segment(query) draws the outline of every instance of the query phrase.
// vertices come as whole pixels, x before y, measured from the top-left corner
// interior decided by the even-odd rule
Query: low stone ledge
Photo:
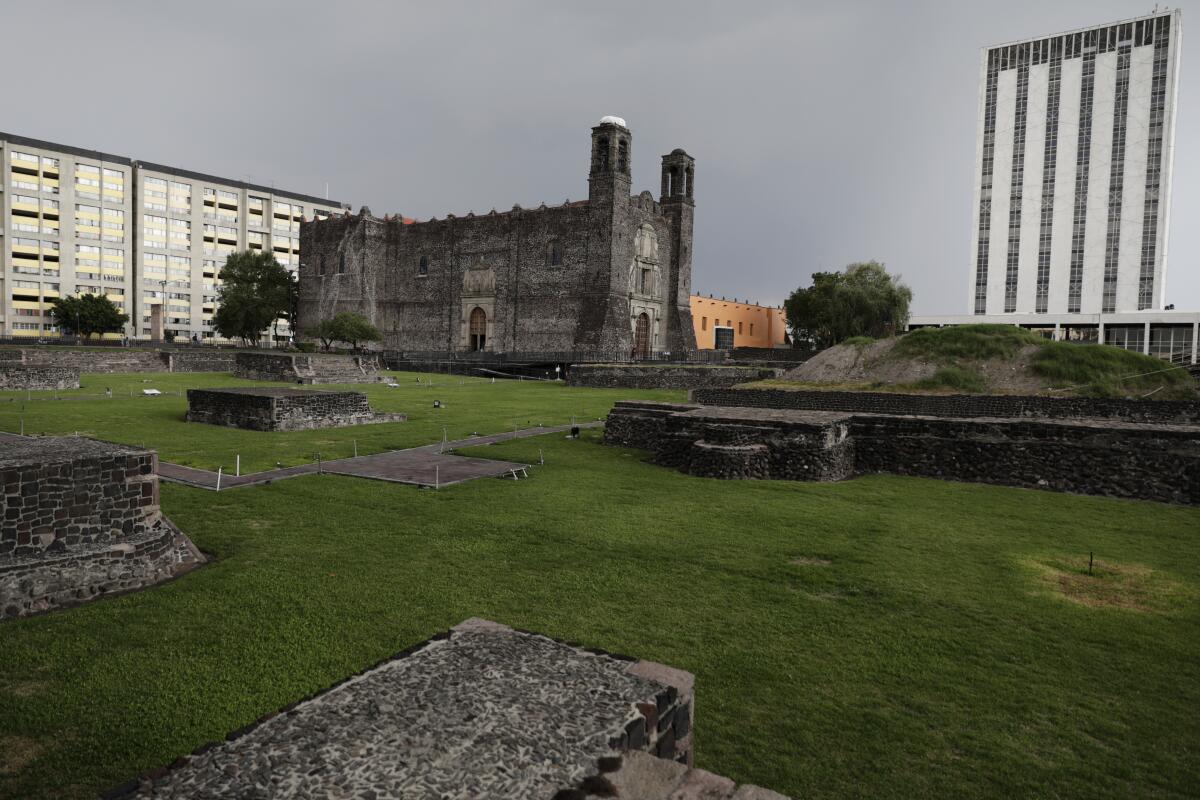
[[[1104,419],[1157,424],[1200,424],[1200,401],[1145,400],[1007,395],[930,395],[889,392],[867,392],[756,388],[731,389],[717,388],[697,388],[689,399],[700,405],[814,411],[832,411],[944,417],[1015,417],[1057,419]]]
[[[70,553],[40,557],[0,557],[0,620],[37,614],[71,607],[87,601],[126,593],[151,586],[182,575],[204,564],[206,559],[189,539],[164,516],[153,530],[127,541],[85,547]]]
[[[574,364],[570,366],[567,375],[567,385],[600,388],[679,389],[694,389],[700,387],[730,387],[736,384],[777,377],[782,370],[752,366],[702,366],[681,364],[635,365]]]

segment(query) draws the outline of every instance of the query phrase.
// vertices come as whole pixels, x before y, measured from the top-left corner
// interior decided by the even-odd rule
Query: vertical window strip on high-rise
[[[988,260],[990,241],[991,215],[991,193],[993,180],[996,114],[997,110],[997,92],[1002,50],[991,50],[988,54],[984,114],[984,128],[982,141],[980,199],[976,261],[974,312],[978,314],[986,313]]]
[[[1013,154],[1011,168],[1010,202],[1005,281],[1004,312],[1009,313],[1016,311],[1021,218],[1023,191],[1025,149],[1027,122],[1029,73],[1030,67],[1030,44],[1022,44],[1017,47],[1017,60],[1018,68],[1015,103],[1013,134]]]
[[[1153,303],[1155,262],[1157,255],[1157,243],[1165,118],[1167,62],[1170,33],[1170,16],[1164,16],[1138,23],[1138,43],[1142,45],[1153,44],[1154,49],[1148,134],[1146,177],[1138,295],[1138,310],[1150,309]]]
[[[1082,46],[1082,66],[1075,187],[1072,227],[1072,241],[1068,282],[1068,313],[1078,313],[1081,309],[1083,264],[1088,196],[1089,177],[1097,38],[1097,31],[1093,30],[1082,35],[1082,44],[1077,40],[1073,43],[1076,48]],[[1081,34],[1074,34],[1071,39],[1077,39]]]
[[[1129,90],[1132,25],[1121,25],[1122,37],[1117,60],[1108,203],[1108,220],[1106,236],[1102,299],[1102,313],[1115,313],[1119,257],[1120,227],[1123,196],[1123,184]]]
[[[1043,165],[1038,258],[1035,293],[1035,313],[1046,313],[1048,309],[1048,298],[1057,161],[1057,145],[1064,37],[1058,37],[1042,43],[1037,64],[1048,58],[1049,63]]]

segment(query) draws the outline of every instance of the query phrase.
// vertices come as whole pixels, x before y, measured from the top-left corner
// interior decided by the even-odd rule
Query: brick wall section
[[[99,373],[194,372],[232,372],[234,364],[235,351],[210,349],[181,350],[166,350],[162,351],[124,348],[112,348],[88,350],[53,346],[45,346],[37,348],[0,348],[0,364],[21,364],[74,370],[78,372]]]
[[[255,389],[194,389],[188,391],[188,421],[263,431],[301,430],[400,421],[407,419],[403,414],[375,414],[370,408],[366,396],[358,392],[317,391],[274,388]]]
[[[1167,401],[1003,395],[926,395],[873,392],[805,391],[762,389],[697,389],[691,399],[701,405],[807,410],[870,412],[892,414],[955,417],[1028,417],[1058,419],[1089,418],[1172,424],[1200,424],[1200,401]]]
[[[569,368],[566,381],[569,386],[609,388],[670,389],[708,387],[730,387],[736,384],[778,376],[777,370],[754,367],[712,367],[690,366],[587,365],[577,364]]]
[[[610,413],[605,431],[605,443],[649,449],[655,462],[704,477],[836,480],[874,471],[1192,505],[1200,504],[1200,426],[1138,424],[1104,420],[1057,420],[1022,418],[943,418],[856,413],[740,408],[706,408],[664,404],[621,402]]]
[[[0,504],[0,555],[28,556],[44,552],[61,553],[81,545],[113,542],[146,532],[160,521],[157,474],[157,457],[155,452],[79,438],[61,438],[6,440],[0,453],[0,476],[3,482],[3,500]]]
[[[80,388],[80,374],[78,370],[64,367],[11,364],[0,363],[0,389],[57,390]]]
[[[236,355],[234,373],[236,377],[253,380],[284,382],[313,385],[318,384],[367,383],[382,380],[378,373],[379,365],[377,356],[307,355],[243,352]]]

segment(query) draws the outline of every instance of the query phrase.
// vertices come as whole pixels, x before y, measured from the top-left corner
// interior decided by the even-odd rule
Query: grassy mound
[[[1044,344],[1047,340],[1024,329],[1013,326],[996,324],[983,324],[941,328],[922,328],[908,333],[898,339],[890,354],[895,357],[932,361],[936,363],[950,365],[962,360],[983,360],[1015,357],[1024,346]]]
[[[916,330],[899,337],[875,341],[858,336],[823,352],[778,380],[757,384],[777,388],[958,393],[1045,394],[1056,396],[1118,397],[1165,399],[1197,399],[1196,382],[1183,370],[1159,359],[1108,345],[1056,342],[1012,325],[982,324]]]

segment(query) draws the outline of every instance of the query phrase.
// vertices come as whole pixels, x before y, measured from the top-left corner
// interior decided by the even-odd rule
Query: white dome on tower
[[[627,129],[626,121],[622,118],[617,116],[608,115],[601,118],[599,124],[603,125],[606,124],[614,124]]]

